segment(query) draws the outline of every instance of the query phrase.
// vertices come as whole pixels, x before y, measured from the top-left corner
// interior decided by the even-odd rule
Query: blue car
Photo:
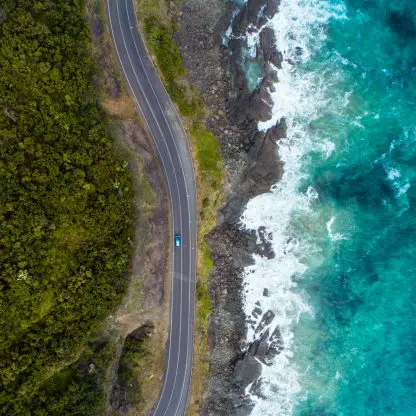
[[[181,247],[181,235],[179,234],[175,234],[175,246],[177,247]]]

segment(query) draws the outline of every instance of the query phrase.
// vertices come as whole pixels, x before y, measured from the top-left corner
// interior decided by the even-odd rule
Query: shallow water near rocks
[[[281,0],[279,13],[268,24],[275,29],[278,50],[282,52],[284,60],[274,95],[273,119],[258,126],[264,130],[285,116],[288,126],[288,137],[279,143],[279,154],[285,165],[284,177],[271,191],[250,201],[241,219],[245,227],[255,229],[263,225],[271,235],[276,258],[269,260],[256,256],[256,264],[246,269],[246,311],[249,316],[259,300],[263,311],[270,309],[277,315],[272,324],[280,327],[285,349],[263,373],[262,397],[251,395],[255,405],[252,415],[295,416],[362,416],[381,415],[410,416],[416,414],[416,266],[416,193],[415,188],[416,160],[416,4],[410,0],[389,1],[385,0]],[[247,342],[253,339],[253,331],[249,328]],[[269,288],[270,296],[263,296],[263,288]]]

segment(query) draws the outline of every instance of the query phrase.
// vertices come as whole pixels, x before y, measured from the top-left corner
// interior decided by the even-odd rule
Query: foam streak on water
[[[276,256],[272,261],[256,256],[254,265],[245,270],[246,292],[245,307],[248,316],[254,308],[255,302],[260,301],[263,312],[270,309],[277,315],[272,325],[278,325],[281,331],[285,348],[270,367],[264,366],[262,392],[267,399],[253,395],[252,400],[256,403],[252,415],[288,416],[293,414],[296,404],[303,396],[301,372],[306,370],[297,367],[293,357],[294,330],[301,314],[313,314],[313,310],[308,304],[306,296],[297,289],[296,281],[311,267],[318,266],[322,259],[318,247],[314,244],[312,227],[316,221],[313,205],[320,195],[312,186],[300,191],[300,186],[307,178],[309,155],[317,152],[322,159],[329,158],[336,149],[331,138],[317,138],[309,127],[311,122],[318,117],[322,108],[337,107],[345,97],[340,97],[340,102],[327,103],[326,92],[330,85],[330,80],[327,74],[303,68],[319,48],[326,37],[326,24],[329,18],[346,18],[341,2],[337,7],[321,0],[282,0],[277,15],[267,24],[274,28],[277,41],[276,47],[283,55],[282,69],[277,72],[279,81],[275,86],[276,90],[272,95],[274,104],[272,119],[259,124],[259,129],[267,129],[284,117],[288,125],[287,138],[279,142],[279,156],[284,163],[284,175],[280,182],[273,187],[270,193],[264,194],[250,201],[241,219],[245,227],[253,229],[263,226],[273,235],[272,244]],[[330,212],[318,232],[329,233],[337,238],[341,236],[331,233],[331,226],[335,221]],[[264,287],[269,289],[270,297],[262,297]],[[249,343],[253,338],[253,330],[249,329],[247,337]],[[304,260],[313,257],[313,263]]]

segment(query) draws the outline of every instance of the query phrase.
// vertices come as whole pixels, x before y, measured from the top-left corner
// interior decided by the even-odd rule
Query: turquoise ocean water
[[[280,144],[280,155],[285,164],[285,175],[270,193],[251,200],[242,219],[249,229],[264,224],[272,233],[276,258],[272,260],[256,259],[256,265],[247,270],[247,313],[257,299],[275,312],[284,337],[286,350],[273,366],[264,370],[264,398],[253,398],[256,404],[252,415],[339,416],[416,416],[416,107],[416,2],[409,0],[282,0],[279,13],[271,23],[277,34],[277,48],[282,51],[287,62],[278,73],[280,82],[276,84],[274,118],[258,127],[265,128],[285,116],[288,121],[288,138]],[[260,294],[265,286],[271,289],[271,299],[263,299]]]

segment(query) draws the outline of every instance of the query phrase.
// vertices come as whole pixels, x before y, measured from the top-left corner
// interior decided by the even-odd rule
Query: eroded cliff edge
[[[251,324],[256,325],[257,339],[251,344],[245,345],[246,325],[251,323],[243,310],[244,295],[243,268],[253,263],[252,255],[256,253],[269,257],[274,256],[270,243],[271,235],[265,235],[264,230],[250,231],[241,229],[239,219],[249,199],[268,191],[281,177],[284,168],[278,158],[276,142],[285,136],[286,126],[283,119],[265,133],[257,129],[258,121],[267,121],[271,116],[271,103],[270,92],[277,79],[275,69],[280,67],[282,58],[275,48],[274,32],[266,23],[278,10],[278,0],[249,0],[243,5],[217,0],[183,0],[179,14],[180,28],[176,38],[189,79],[197,86],[210,113],[206,123],[219,140],[226,168],[226,202],[218,214],[218,225],[206,238],[212,250],[214,265],[210,288],[213,306],[209,329],[210,347],[210,372],[206,381],[200,411],[200,415],[248,415],[253,405],[245,391],[248,385],[252,392],[260,394],[258,388],[262,364],[267,362],[282,349],[278,328],[271,334],[262,330],[263,324],[272,320],[274,316],[267,311],[254,310]],[[247,33],[258,35],[258,42],[254,53],[247,54]],[[254,83],[245,76],[249,65],[254,65],[260,77]]]

